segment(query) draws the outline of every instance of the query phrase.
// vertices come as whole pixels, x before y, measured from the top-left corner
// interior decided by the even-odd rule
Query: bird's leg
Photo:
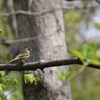
[[[26,64],[27,63],[23,60],[20,60],[24,63],[22,64]]]

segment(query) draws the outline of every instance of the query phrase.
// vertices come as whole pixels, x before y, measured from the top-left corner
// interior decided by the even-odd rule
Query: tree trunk
[[[19,38],[22,38],[35,37],[34,40],[26,42],[27,43],[20,43],[20,49],[22,49],[28,46],[29,47],[31,47],[33,52],[31,54],[29,61],[33,61],[46,60],[44,61],[51,60],[67,58],[67,54],[64,32],[64,26],[62,10],[60,9],[53,12],[49,12],[44,14],[37,17],[36,16],[22,15],[16,15],[18,27],[18,32]],[[63,70],[67,70],[65,71],[68,72],[68,67],[64,66],[57,68],[45,68],[43,71],[43,72],[39,70],[35,71],[35,74],[41,78],[41,82],[36,85],[36,86],[33,84],[25,84],[24,82],[23,87],[24,99],[27,100],[71,100],[70,86],[68,82],[67,82],[63,84],[57,77],[55,73],[57,70],[60,72]],[[39,12],[47,10],[51,10],[56,8],[60,8],[60,4],[59,0],[17,0],[13,0],[14,2],[14,6],[15,10],[26,10],[24,11],[30,10],[35,12]],[[28,2],[30,1],[31,3]]]

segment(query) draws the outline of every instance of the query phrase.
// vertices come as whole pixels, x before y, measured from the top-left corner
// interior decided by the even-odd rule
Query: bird
[[[27,63],[24,61],[28,60],[28,59],[30,56],[30,51],[33,50],[29,48],[25,48],[25,50],[24,50],[20,53],[13,59],[8,62],[11,63],[25,63],[23,64]]]

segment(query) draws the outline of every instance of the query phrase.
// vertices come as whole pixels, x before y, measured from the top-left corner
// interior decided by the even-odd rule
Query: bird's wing
[[[8,62],[11,62],[16,61],[22,59],[26,56],[27,56],[29,55],[25,52],[24,52],[22,53],[21,53],[15,57],[15,58]]]
[[[25,51],[25,53],[21,53],[14,58],[19,59],[21,59],[25,57],[25,56],[29,56],[28,55]]]

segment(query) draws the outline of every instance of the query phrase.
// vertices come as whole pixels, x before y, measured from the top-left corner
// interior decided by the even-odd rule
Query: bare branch
[[[100,5],[100,0],[96,0],[96,3],[97,1]]]
[[[41,38],[43,36],[37,36],[33,37],[30,37],[24,38],[13,40],[2,40],[1,39],[0,44],[9,44],[7,45],[16,43],[27,42],[32,41],[38,38]],[[46,36],[49,37],[53,34],[49,34],[49,35]],[[44,41],[44,40],[43,39],[43,41]]]
[[[31,37],[27,38],[20,39],[12,40],[2,40],[0,43],[1,44],[12,44],[16,43],[25,42],[31,41],[37,38],[38,37]]]
[[[0,64],[0,70],[14,71],[18,71],[33,70],[39,69],[43,70],[44,68],[55,67],[59,67],[65,65],[70,65],[75,64],[82,65],[82,63],[78,58],[74,58],[72,59],[64,59],[58,60],[48,61],[44,61],[34,62],[23,64],[25,65],[19,64]],[[100,65],[96,66],[98,65],[89,64],[88,67],[99,69],[100,69]]]
[[[36,16],[45,15],[43,14],[54,12],[54,10],[58,10],[62,8],[57,8],[59,9],[48,10],[50,11],[45,10],[40,12],[35,12],[27,11],[19,10],[7,13],[0,13],[0,17],[7,17],[13,15],[17,15],[21,14],[24,15],[28,15],[33,16],[31,15]]]
[[[70,10],[83,9],[94,9],[100,6],[98,4],[97,6],[87,7],[70,7],[64,6],[57,8],[51,9],[53,10],[47,10],[49,11],[45,10],[40,12],[37,12],[26,11],[20,10],[14,11],[7,13],[0,13],[0,17],[6,17],[14,15],[19,15],[20,14],[24,15],[37,16],[37,17],[43,15],[50,13],[52,13],[61,9],[66,10]]]

